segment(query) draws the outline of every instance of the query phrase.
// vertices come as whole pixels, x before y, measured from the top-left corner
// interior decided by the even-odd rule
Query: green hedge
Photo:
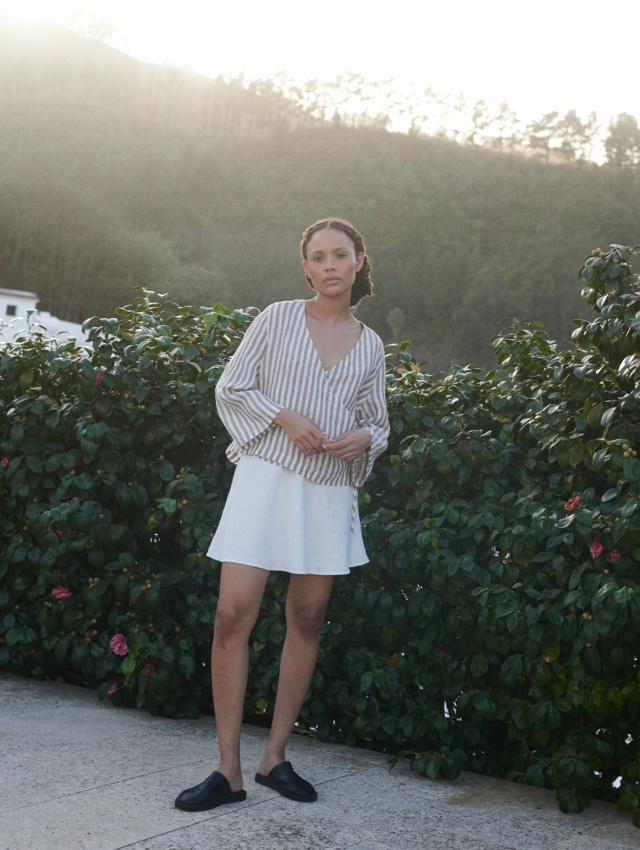
[[[594,315],[592,322],[577,322],[571,350],[558,351],[536,324],[513,321],[493,342],[499,368],[484,376],[479,369],[454,367],[442,381],[417,370],[404,346],[390,360],[387,378],[392,430],[390,447],[363,492],[360,506],[370,565],[336,581],[314,678],[299,720],[319,737],[411,756],[419,773],[454,778],[462,768],[555,788],[562,811],[581,810],[593,796],[617,800],[640,824],[640,746],[635,737],[640,703],[638,648],[640,539],[637,372],[640,368],[640,288],[628,262],[637,250],[615,247],[592,253],[579,273]],[[215,380],[251,316],[219,306],[198,314],[146,296],[115,318],[92,323],[90,351],[35,336],[1,350],[0,494],[0,665],[36,677],[63,675],[87,683],[119,704],[140,705],[169,716],[193,715],[210,704],[207,660],[218,589],[216,565],[204,557],[232,474],[223,454],[228,439],[212,409]],[[274,573],[253,638],[247,713],[268,719],[274,704],[284,625],[285,578]]]

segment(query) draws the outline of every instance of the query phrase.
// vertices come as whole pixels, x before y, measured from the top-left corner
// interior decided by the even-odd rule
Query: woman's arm
[[[282,427],[294,444],[307,456],[325,452],[322,442],[327,436],[312,420],[302,414],[276,403],[259,388],[259,377],[261,365],[269,342],[269,328],[270,308],[266,308],[251,324],[235,354],[229,362],[216,387],[217,410],[225,426],[240,449],[269,429],[275,426]]]
[[[258,388],[260,367],[268,345],[269,315],[269,307],[253,320],[237,350],[227,365],[216,386],[216,400],[217,410],[224,425],[237,445],[241,448],[274,425],[274,419],[282,409],[282,405],[277,404]]]
[[[362,486],[372,469],[374,461],[387,448],[387,440],[390,429],[386,404],[384,348],[381,341],[374,357],[374,362],[370,371],[359,390],[356,405],[356,417],[360,427],[344,433],[333,439],[325,441],[324,445],[327,452],[346,461],[355,461],[353,467],[353,481],[356,486]]]

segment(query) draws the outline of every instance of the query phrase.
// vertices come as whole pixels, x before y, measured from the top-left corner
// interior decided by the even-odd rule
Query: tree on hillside
[[[129,40],[125,29],[119,25],[110,13],[97,10],[88,10],[77,7],[68,10],[63,21],[68,29],[79,35],[103,42],[126,52],[129,46]]]
[[[473,110],[471,116],[471,128],[465,140],[468,144],[482,144],[485,138],[487,130],[490,126],[491,120],[488,106],[485,100],[480,100],[474,104]]]
[[[591,113],[588,119],[583,122],[573,109],[567,112],[564,117],[558,120],[556,127],[556,136],[560,144],[559,150],[568,161],[577,159],[583,161],[589,159],[593,148],[595,137],[600,129],[595,111]]]
[[[553,111],[546,114],[539,119],[530,123],[527,127],[527,140],[529,147],[535,151],[540,151],[544,157],[545,161],[549,162],[549,155],[551,147],[551,142],[556,138],[559,115],[558,111]]]
[[[499,106],[497,112],[491,116],[488,131],[488,137],[487,141],[490,147],[502,151],[506,151],[513,153],[521,141],[520,122],[514,110],[512,110],[507,102],[503,101]]]
[[[615,168],[637,170],[640,165],[640,128],[636,117],[627,113],[623,113],[610,123],[608,136],[605,141],[605,147],[608,163]]]

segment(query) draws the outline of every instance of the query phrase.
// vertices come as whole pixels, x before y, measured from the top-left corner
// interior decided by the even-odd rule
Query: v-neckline
[[[302,316],[308,340],[319,364],[324,374],[326,375],[347,359],[357,347],[363,337],[365,328],[364,324],[358,320],[361,328],[358,338],[350,350],[338,361],[328,368],[325,367],[319,354],[313,339],[307,320],[306,301],[302,299]]]

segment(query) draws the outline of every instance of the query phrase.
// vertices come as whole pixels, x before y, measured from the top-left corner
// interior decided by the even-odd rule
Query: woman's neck
[[[310,309],[314,317],[328,323],[350,322],[354,319],[348,299],[341,299],[325,298],[316,294],[316,297],[307,302],[307,309]]]

